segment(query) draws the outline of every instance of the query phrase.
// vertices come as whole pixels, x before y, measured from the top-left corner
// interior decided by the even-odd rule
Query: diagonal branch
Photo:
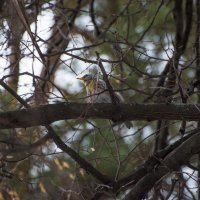
[[[173,151],[164,159],[162,161],[159,166],[158,166],[153,170],[145,175],[143,178],[141,178],[124,199],[125,200],[130,200],[134,199],[135,200],[139,200],[145,197],[145,194],[152,188],[155,183],[171,172],[177,170],[189,160],[192,155],[199,153],[200,149],[199,141],[200,139],[200,134],[198,133],[197,133],[184,142],[177,148]]]
[[[138,168],[133,169],[133,172],[127,176],[123,177],[116,182],[115,181],[114,185],[109,185],[113,187],[113,191],[114,193],[118,193],[121,191],[127,190],[130,186],[134,187],[139,181],[149,173],[153,171],[154,171],[155,167],[157,167],[165,157],[166,157],[183,143],[196,134],[199,133],[199,129],[196,129],[192,131],[192,132],[178,140],[172,144],[161,150],[155,153],[146,160],[145,163],[140,166],[136,167]],[[97,197],[101,196],[104,192],[108,190],[108,187],[102,187],[101,190],[98,191],[93,198],[93,199],[97,199]]]
[[[26,13],[24,9],[24,7],[21,1],[15,0],[13,2],[13,3],[17,13],[18,13],[19,17],[21,20],[29,35],[34,45],[35,46],[38,53],[40,57],[42,62],[45,63],[45,59],[35,39],[32,33],[28,22],[28,17],[27,19]]]
[[[110,179],[105,175],[104,175],[94,167],[71,148],[64,143],[59,137],[54,130],[49,124],[50,123],[45,123],[45,127],[48,131],[47,135],[42,138],[42,139],[38,141],[31,147],[36,148],[42,143],[45,142],[50,138],[53,139],[53,140],[58,147],[66,153],[74,160],[84,169],[88,172],[92,174],[92,176],[96,178],[105,184],[108,183],[112,184],[112,180]],[[32,110],[28,104],[14,91],[8,85],[4,83],[2,79],[0,79],[0,85],[3,87],[14,97],[23,105],[31,110]],[[12,123],[13,125],[15,124],[14,120],[18,121],[16,117],[16,119],[13,119],[11,116],[11,121],[9,122],[4,121],[4,117],[3,119],[2,117],[2,125],[0,121],[0,129],[3,128],[4,125],[3,124],[7,124],[11,125]],[[30,115],[26,116],[26,111],[26,109],[22,109],[25,111],[25,113],[22,114],[23,118],[25,115],[28,119],[32,120],[33,118],[32,119],[33,116],[37,118],[39,116],[37,115]],[[43,115],[43,114],[45,113],[39,113]],[[9,114],[7,116],[9,119]],[[1,118],[0,120],[1,122]]]
[[[112,101],[112,103],[116,105],[117,102],[116,101],[115,95],[114,94],[113,89],[109,81],[105,70],[101,61],[101,59],[98,52],[96,52],[97,60],[99,66],[103,74],[103,78],[105,82],[108,89],[108,91]]]
[[[110,179],[105,175],[104,175],[99,171],[83,158],[75,151],[64,143],[55,132],[51,126],[49,125],[47,125],[45,126],[48,131],[48,133],[53,140],[57,146],[59,148],[66,153],[82,167],[85,171],[89,173],[94,177],[101,181],[102,183],[107,184],[112,183],[112,180]]]

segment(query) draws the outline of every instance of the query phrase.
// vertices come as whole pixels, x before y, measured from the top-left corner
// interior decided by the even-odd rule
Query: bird
[[[93,74],[86,74],[82,76],[78,76],[77,79],[82,80],[86,88],[87,96],[87,102],[90,103],[112,103],[112,100],[106,84],[105,81],[104,81],[97,76]],[[124,99],[119,92],[113,92],[116,103],[123,103],[124,101]],[[129,129],[134,126],[132,124],[130,121],[125,121],[127,122],[124,122],[127,128]]]

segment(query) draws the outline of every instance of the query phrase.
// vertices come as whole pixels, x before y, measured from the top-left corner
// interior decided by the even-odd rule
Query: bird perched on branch
[[[107,87],[106,83],[101,79],[100,79],[96,76],[92,74],[86,74],[81,77],[77,77],[77,79],[82,80],[84,83],[86,87],[86,90],[89,104],[90,103],[112,103],[112,99]],[[113,94],[115,99],[114,99],[116,103],[123,103],[124,101],[123,97],[117,92],[114,92]],[[133,126],[131,122],[130,121],[126,121],[125,123],[126,127],[130,129]]]

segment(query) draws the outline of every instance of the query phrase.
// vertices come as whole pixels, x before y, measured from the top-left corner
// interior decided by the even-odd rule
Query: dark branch
[[[64,143],[59,137],[53,129],[48,123],[46,123],[48,120],[47,113],[45,114],[40,112],[40,107],[34,109],[33,113],[31,110],[32,110],[26,102],[19,96],[6,84],[1,80],[0,81],[0,85],[2,86],[8,91],[23,105],[27,108],[31,109],[28,111],[28,109],[24,109],[19,111],[8,112],[6,113],[1,113],[6,116],[8,117],[6,118],[2,117],[2,120],[0,116],[0,129],[5,128],[4,125],[13,126],[17,124],[23,123],[25,124],[21,126],[25,128],[27,124],[34,121],[34,117],[35,118],[39,117],[39,120],[37,120],[33,123],[38,122],[39,122],[41,118],[41,121],[44,126],[43,122],[46,121],[45,124],[45,128],[48,130],[48,134],[46,135],[41,139],[35,143],[29,146],[28,150],[35,148],[46,142],[49,138],[53,139],[53,140],[58,147],[66,153],[74,160],[84,169],[93,176],[99,180],[104,184],[113,182],[108,178],[108,177],[102,174],[96,169],[88,162],[84,159],[77,153],[71,148]],[[26,146],[25,148],[17,149],[18,152],[25,150],[26,150]],[[44,108],[45,110],[41,109],[42,112],[45,112],[46,109]],[[49,116],[53,114],[54,113],[49,113],[50,115]],[[9,117],[11,117],[11,119],[9,122]],[[17,114],[18,116],[20,118],[17,118]],[[56,113],[55,109],[54,112]],[[18,113],[21,112],[23,113]],[[27,116],[27,121],[26,119]]]
[[[112,180],[110,179],[105,175],[104,175],[99,171],[83,158],[75,151],[64,143],[56,133],[50,125],[46,125],[46,129],[48,130],[48,133],[53,140],[57,146],[58,147],[66,153],[82,167],[86,172],[91,174],[91,175],[99,180],[103,183],[105,184],[112,183]]]
[[[157,167],[160,164],[163,159],[177,148],[183,143],[196,134],[199,134],[199,129],[195,129],[197,130],[194,130],[187,135],[178,140],[172,144],[161,150],[155,153],[146,160],[145,163],[140,166],[136,167],[138,168],[133,169],[133,172],[127,176],[124,177],[120,179],[113,185],[111,185],[113,188],[113,192],[116,193],[120,191],[126,190],[132,186],[133,187],[144,177],[149,173],[154,171],[156,166]],[[102,187],[95,195],[93,199],[96,199],[97,196],[104,193],[104,192],[108,190],[108,187]],[[188,163],[187,161],[187,165],[188,167]]]
[[[116,100],[113,90],[112,86],[111,86],[109,81],[105,70],[103,65],[101,61],[101,59],[98,52],[96,52],[98,64],[103,74],[103,78],[105,82],[108,89],[108,91],[112,101],[112,103],[116,105],[117,101],[116,103]]]
[[[119,122],[134,120],[148,120],[148,121],[161,119],[166,120],[178,120],[199,121],[200,117],[200,105],[196,104],[178,105],[169,104],[171,105],[163,104],[116,104],[118,105],[110,104],[90,104],[68,103],[60,103],[56,104],[53,104],[31,108],[19,110],[0,113],[0,129],[19,128],[25,128],[34,126],[45,125],[49,124],[56,121],[63,120],[83,118],[100,119],[114,119]],[[115,114],[118,113],[118,115]]]
[[[138,200],[142,199],[145,195],[153,186],[156,182],[162,178],[167,174],[173,171],[175,171],[179,169],[181,165],[185,165],[192,155],[199,153],[200,149],[199,141],[200,139],[200,134],[198,133],[191,137],[183,143],[163,159],[159,166],[153,170],[149,173],[148,173],[137,182],[130,192],[124,199],[125,200],[132,200],[130,199]]]
[[[96,22],[94,10],[94,0],[91,0],[90,7],[90,12],[89,12],[92,22],[93,23],[96,35],[99,36],[101,33],[101,31],[100,31]]]

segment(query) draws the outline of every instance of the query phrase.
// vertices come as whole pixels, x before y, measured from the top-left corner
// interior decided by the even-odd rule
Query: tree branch
[[[144,177],[139,180],[139,181],[133,188],[130,192],[124,199],[125,200],[129,200],[133,199],[135,200],[139,200],[144,197],[147,192],[153,187],[153,185],[167,174],[173,171],[175,171],[179,169],[181,165],[184,165],[189,159],[192,155],[199,153],[200,149],[199,141],[200,139],[200,134],[198,133],[191,137],[183,143],[166,157],[166,158],[162,160],[161,164],[151,172],[146,174]]]
[[[74,160],[84,169],[88,172],[90,172],[92,176],[96,178],[105,184],[110,183],[112,183],[112,180],[110,179],[105,175],[104,175],[83,158],[71,148],[64,143],[59,137],[51,126],[47,123],[45,123],[45,127],[48,131],[48,134],[38,141],[32,145],[32,148],[36,147],[42,143],[40,142],[46,142],[49,138],[53,139],[53,140],[58,147],[66,153]],[[17,115],[22,116],[22,118],[23,118],[21,122],[26,124],[26,122],[30,122],[35,119],[33,118],[35,117],[41,116],[45,113],[42,114],[38,108],[36,112],[35,114],[37,115],[34,115],[34,113],[27,113],[25,112],[29,110],[27,109],[23,109],[23,110],[4,113],[1,114],[5,114],[8,118],[6,119],[5,120],[9,120],[9,115],[11,117],[11,121],[5,121],[4,122],[4,118],[0,119],[0,129],[4,127],[4,125],[15,125],[16,121],[18,123],[20,120],[18,122]],[[8,85],[4,83],[2,79],[0,79],[0,85],[2,86],[12,95],[23,105],[27,108],[29,108],[31,112],[32,108],[19,96]],[[25,115],[28,119],[29,120],[25,120]],[[21,111],[23,112],[21,113],[17,113]],[[27,117],[26,113],[27,114],[29,115]],[[38,114],[37,112],[38,110],[39,112]],[[44,111],[43,109],[40,110]],[[48,119],[43,118],[46,120]],[[14,114],[15,116],[12,115]],[[40,117],[39,118],[40,121]]]
[[[105,175],[104,175],[94,167],[87,161],[83,158],[75,151],[64,143],[56,133],[50,125],[46,125],[46,129],[48,130],[48,133],[53,140],[57,146],[58,147],[66,153],[80,165],[86,172],[91,174],[91,175],[99,180],[103,183],[105,184],[112,183],[112,180],[110,179]]]
[[[166,158],[166,157],[183,143],[198,133],[199,134],[200,133],[199,129],[196,129],[194,130],[185,136],[180,139],[176,141],[172,144],[161,150],[155,153],[146,160],[145,163],[140,166],[139,166],[136,168],[134,168],[132,173],[118,180],[114,185],[109,185],[112,186],[113,190],[114,193],[118,193],[121,191],[126,190],[132,186],[133,187],[144,177],[149,173],[153,172],[155,168],[156,167],[160,164],[162,160]],[[103,194],[104,192],[108,190],[108,187],[102,187],[101,190],[98,191],[93,198],[93,199],[97,199],[97,196],[99,196]]]
[[[115,113],[115,121],[121,122],[129,120],[148,120],[148,121],[161,119],[166,120],[178,120],[199,121],[200,117],[200,104],[175,105],[171,104],[170,105],[166,104],[116,104],[118,105],[110,104],[96,104],[62,103],[58,103],[31,108],[13,111],[5,112],[0,113],[0,129],[19,128],[25,128],[34,126],[45,125],[49,124],[53,122],[61,120],[76,119],[85,119],[89,118],[94,119],[113,119],[113,113]],[[116,114],[117,112],[118,116]]]

